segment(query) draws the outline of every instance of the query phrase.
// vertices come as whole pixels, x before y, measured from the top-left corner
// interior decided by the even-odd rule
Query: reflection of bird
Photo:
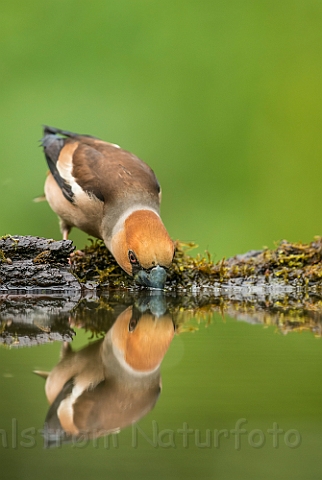
[[[93,438],[115,432],[135,422],[153,408],[161,390],[160,365],[174,335],[174,326],[170,314],[164,314],[158,318],[149,312],[142,313],[130,306],[119,315],[115,323],[103,340],[95,341],[79,351],[73,352],[68,344],[64,345],[60,362],[49,374],[37,371],[39,375],[46,377],[46,393],[50,406],[46,419],[45,435],[48,445],[58,443],[63,439],[69,439],[72,435],[76,438],[82,435]]]
[[[81,135],[45,126],[42,144],[50,171],[45,184],[45,195],[51,207],[59,216],[62,235],[66,239],[73,225],[89,234],[102,239],[119,264],[129,275],[133,275],[138,283],[151,287],[163,288],[166,277],[166,269],[171,264],[174,252],[174,246],[159,216],[160,200],[160,187],[154,173],[149,166],[134,155],[115,145],[87,135]]]

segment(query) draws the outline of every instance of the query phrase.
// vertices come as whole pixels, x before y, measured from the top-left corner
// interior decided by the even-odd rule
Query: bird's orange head
[[[112,237],[111,244],[111,250],[116,260],[119,264],[129,275],[133,276],[139,284],[154,288],[163,288],[166,280],[166,270],[170,265],[173,259],[174,253],[174,244],[169,235],[158,214],[150,210],[137,210],[130,214],[124,221],[123,227]]]

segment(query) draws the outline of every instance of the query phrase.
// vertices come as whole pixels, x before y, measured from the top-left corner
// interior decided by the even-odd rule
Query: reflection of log
[[[15,323],[10,325],[6,324],[5,332],[0,332],[0,344],[12,347],[29,347],[55,341],[65,341],[70,342],[72,339],[75,333],[68,325],[68,323],[59,321],[60,322],[53,322],[48,331],[43,331],[43,329],[35,324],[29,325]]]
[[[135,319],[145,312],[149,312],[156,318],[168,313],[172,317],[177,333],[197,330],[201,324],[221,320],[215,313],[219,313],[246,322],[256,324],[274,325],[283,333],[294,331],[311,331],[317,336],[322,336],[322,316],[321,299],[315,295],[309,296],[305,293],[292,295],[282,294],[269,296],[251,295],[245,297],[213,294],[194,295],[190,294],[166,295],[162,292],[143,290],[139,292],[129,291],[105,290],[97,294],[93,292],[73,292],[68,296],[64,294],[22,295],[0,295],[0,344],[12,347],[31,346],[56,340],[70,341],[74,334],[73,328],[83,328],[95,337],[103,335],[109,330],[118,316],[132,305]]]
[[[29,290],[42,289],[59,290],[80,289],[79,283],[69,271],[69,266],[68,259],[74,248],[72,241],[56,241],[37,237],[27,236],[5,236],[0,239],[0,292],[6,292],[9,290]]]
[[[69,324],[70,313],[77,304],[80,294],[75,292],[70,295],[50,294],[40,294],[36,295],[24,294],[0,294],[0,344],[11,346],[30,346],[50,342],[55,340],[64,341],[71,341],[74,333]]]

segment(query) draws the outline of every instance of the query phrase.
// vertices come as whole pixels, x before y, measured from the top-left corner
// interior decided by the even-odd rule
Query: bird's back
[[[79,187],[88,194],[94,195],[100,200],[113,203],[130,196],[140,201],[146,200],[154,205],[159,203],[160,186],[152,169],[145,163],[133,154],[113,144],[88,135],[80,135],[50,127],[45,127],[42,142],[48,166],[51,172],[66,198],[71,202],[75,201],[76,190],[71,183],[75,181]],[[73,144],[72,155],[68,147]]]
[[[106,142],[88,135],[81,135],[50,127],[45,127],[42,142],[47,163],[54,180],[48,178],[46,184],[46,196],[53,210],[58,214],[61,219],[62,230],[69,230],[73,225],[92,235],[102,238],[101,225],[103,216],[107,230],[111,231],[120,215],[127,209],[137,205],[159,212],[160,196],[160,186],[152,169],[136,156],[114,144]]]

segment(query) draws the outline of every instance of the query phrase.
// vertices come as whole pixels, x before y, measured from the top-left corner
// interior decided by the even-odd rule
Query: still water
[[[319,298],[295,298],[288,295],[240,298],[200,295],[184,296],[121,292],[104,292],[100,295],[93,293],[82,296],[72,293],[69,297],[53,294],[1,296],[0,301],[1,336],[0,357],[0,453],[2,478],[56,479],[62,476],[69,478],[122,478],[283,479],[322,479],[322,384],[321,318],[319,311]]]

